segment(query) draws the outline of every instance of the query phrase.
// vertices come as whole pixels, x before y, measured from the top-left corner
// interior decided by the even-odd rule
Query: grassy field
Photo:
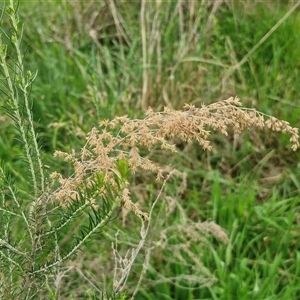
[[[86,134],[102,120],[125,114],[132,118],[141,118],[149,105],[157,112],[166,106],[179,110],[186,102],[198,106],[237,95],[245,106],[288,121],[295,127],[300,127],[300,86],[299,82],[300,18],[299,1],[268,1],[255,3],[251,1],[66,1],[30,1],[20,0],[19,13],[24,25],[23,47],[26,68],[39,71],[31,90],[32,108],[43,155],[51,172],[58,171],[66,175],[71,173],[70,167],[52,156],[55,150],[67,151],[80,150],[84,146]],[[127,283],[122,299],[130,299],[142,272],[144,276],[134,299],[212,299],[221,300],[238,299],[300,299],[300,174],[299,151],[291,151],[288,136],[271,132],[252,130],[239,136],[232,134],[226,137],[214,132],[211,137],[213,150],[205,153],[196,142],[185,143],[175,139],[179,152],[175,155],[156,149],[146,155],[170,169],[178,169],[178,174],[166,184],[161,201],[155,207],[151,229],[146,245],[137,258]],[[56,297],[51,299],[101,299],[98,292],[106,288],[109,293],[115,264],[111,249],[118,231],[118,249],[123,255],[140,240],[139,219],[132,213],[122,214],[93,239],[79,254],[67,263]],[[147,211],[157,196],[160,186],[151,173],[137,173],[131,179],[131,194],[142,209]],[[0,154],[18,181],[24,167],[19,161],[18,142],[9,130],[10,124],[3,116],[0,135]],[[215,236],[205,237],[199,224],[206,221],[220,225],[212,230]],[[228,243],[221,242],[225,231],[230,239]],[[48,290],[55,289],[50,281]],[[1,25],[6,30],[8,24]]]

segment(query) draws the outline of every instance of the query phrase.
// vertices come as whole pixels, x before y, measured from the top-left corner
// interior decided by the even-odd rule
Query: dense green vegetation
[[[51,172],[57,171],[69,176],[71,172],[68,165],[53,157],[54,150],[68,151],[81,149],[85,142],[85,135],[101,120],[126,114],[133,118],[141,117],[149,105],[157,112],[167,106],[180,110],[185,102],[198,106],[237,95],[246,106],[288,121],[295,127],[300,127],[300,86],[299,82],[300,12],[294,1],[255,3],[251,1],[166,1],[160,2],[98,1],[23,1],[19,2],[19,14],[24,23],[23,49],[26,68],[39,71],[31,89],[32,109],[42,151]],[[300,224],[300,175],[299,150],[292,153],[287,136],[265,131],[251,131],[240,136],[231,135],[224,137],[212,132],[213,151],[206,153],[195,143],[187,144],[176,140],[180,152],[176,155],[154,150],[148,156],[179,171],[181,175],[167,183],[161,202],[156,206],[154,220],[147,246],[152,249],[148,268],[135,299],[300,299]],[[97,291],[106,287],[109,294],[114,265],[110,247],[118,230],[119,250],[124,252],[139,241],[139,219],[132,213],[126,216],[120,215],[76,257],[71,261],[57,299],[97,299]],[[6,117],[1,117],[0,146],[0,157],[7,162],[17,182],[25,166],[19,162],[18,141]],[[152,174],[137,174],[131,179],[132,195],[142,209],[148,210],[159,189],[159,185]],[[203,239],[190,237],[182,227],[206,220],[215,222],[225,229],[231,241],[225,245],[216,238]],[[136,286],[147,252],[146,248],[138,258],[127,283],[128,300]],[[250,52],[269,31],[273,32],[254,52]],[[163,245],[162,233],[167,234],[168,246]],[[252,53],[242,65],[238,65],[249,52]],[[277,29],[273,27],[287,16]],[[4,22],[3,29],[10,26]]]

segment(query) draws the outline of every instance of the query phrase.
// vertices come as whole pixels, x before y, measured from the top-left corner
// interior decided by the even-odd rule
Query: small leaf
[[[128,180],[127,179],[129,175],[129,171],[128,162],[126,159],[120,159],[117,163],[118,171],[120,172],[122,179]]]

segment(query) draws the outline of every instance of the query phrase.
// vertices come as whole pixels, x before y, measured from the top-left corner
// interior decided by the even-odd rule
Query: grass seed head
[[[74,168],[74,174],[68,179],[57,173],[53,173],[52,177],[57,179],[61,185],[53,195],[53,199],[63,206],[73,201],[83,185],[88,188],[88,183],[95,182],[100,174],[103,179],[103,185],[100,190],[95,193],[99,196],[109,194],[112,187],[116,189],[116,196],[119,196],[123,205],[130,208],[139,216],[146,218],[143,214],[130,199],[130,195],[127,188],[129,183],[124,180],[121,195],[117,195],[120,188],[121,175],[118,166],[120,160],[126,159],[130,173],[134,173],[140,170],[154,172],[159,180],[164,178],[162,168],[155,162],[141,155],[140,149],[152,150],[157,145],[164,149],[176,152],[176,145],[169,141],[176,136],[186,142],[194,140],[198,142],[202,149],[210,151],[212,147],[209,140],[211,130],[226,135],[228,131],[231,128],[236,135],[252,128],[266,129],[291,135],[292,150],[299,149],[299,137],[297,128],[292,128],[288,122],[279,120],[252,109],[242,107],[238,98],[232,98],[207,105],[203,105],[199,108],[186,103],[182,110],[174,110],[167,107],[161,112],[154,112],[150,107],[146,112],[144,119],[130,119],[126,116],[117,117],[110,121],[106,120],[99,123],[99,127],[94,127],[87,136],[87,142],[81,150],[80,158],[73,150],[71,154],[58,151],[53,155],[61,157],[72,164]],[[110,190],[106,190],[105,186],[109,186]]]

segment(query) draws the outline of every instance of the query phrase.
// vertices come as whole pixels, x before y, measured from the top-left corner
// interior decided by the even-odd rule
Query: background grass
[[[19,11],[24,22],[24,52],[28,69],[39,72],[32,91],[34,117],[41,138],[40,143],[51,171],[69,172],[68,167],[51,157],[54,150],[81,149],[85,134],[103,118],[112,118],[116,115],[127,114],[132,117],[140,117],[149,105],[159,111],[166,105],[180,109],[185,102],[198,105],[238,95],[245,105],[286,120],[296,127],[300,126],[300,90],[299,79],[300,23],[299,6],[285,21],[231,76],[226,77],[228,70],[239,62],[260,40],[295,5],[295,1],[278,1],[254,3],[250,1],[181,1],[145,2],[145,6],[139,2],[101,1],[20,1]],[[299,209],[300,175],[299,152],[291,153],[287,137],[267,132],[250,132],[240,137],[212,135],[214,150],[210,153],[204,153],[197,144],[184,144],[177,140],[180,153],[176,156],[156,151],[150,154],[153,159],[178,169],[188,176],[182,192],[175,189],[183,182],[179,179],[172,181],[164,192],[166,201],[157,207],[155,223],[148,246],[154,248],[146,275],[136,299],[299,299],[300,294]],[[120,230],[120,248],[133,244],[139,239],[138,220],[129,214],[122,224],[117,221],[89,245],[73,263],[59,295],[63,299],[97,299],[97,288],[102,289],[105,282],[109,291],[110,276],[113,265],[110,249],[116,230]],[[211,219],[224,228],[230,236],[230,245],[223,245],[213,237],[208,245],[195,240],[189,244],[172,226]],[[9,162],[16,176],[23,169],[18,164],[17,143],[5,117],[1,122],[0,147],[1,158]],[[142,207],[147,208],[157,189],[157,185],[150,174],[141,174],[132,179],[132,192]],[[128,296],[135,287],[144,260],[142,256],[128,283]],[[170,228],[169,247],[163,248],[158,237],[164,228]],[[182,260],[172,261],[173,250],[188,244],[189,250],[181,250]],[[200,288],[209,276],[216,278],[212,286]],[[190,276],[183,279],[182,274]]]

